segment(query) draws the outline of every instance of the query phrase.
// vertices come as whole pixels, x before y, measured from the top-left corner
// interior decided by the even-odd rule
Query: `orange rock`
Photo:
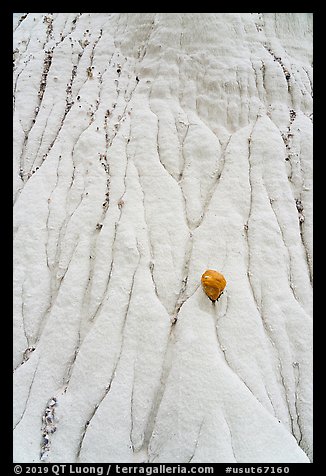
[[[224,289],[226,285],[226,280],[222,274],[214,270],[206,270],[201,277],[201,281],[205,292],[210,299],[215,302],[220,296]]]

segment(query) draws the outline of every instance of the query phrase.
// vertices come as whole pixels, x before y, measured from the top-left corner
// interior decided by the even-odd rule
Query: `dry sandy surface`
[[[38,462],[303,462],[312,461],[312,14],[212,13],[77,13],[29,14],[14,14],[14,462]],[[224,293],[214,305],[204,293],[199,280],[206,268],[221,271],[228,282]]]

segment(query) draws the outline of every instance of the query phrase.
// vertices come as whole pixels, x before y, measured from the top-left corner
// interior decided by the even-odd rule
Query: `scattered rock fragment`
[[[44,413],[42,417],[42,439],[40,457],[40,461],[47,461],[49,454],[51,441],[51,436],[56,430],[56,426],[55,409],[57,405],[57,399],[54,397],[49,400]]]

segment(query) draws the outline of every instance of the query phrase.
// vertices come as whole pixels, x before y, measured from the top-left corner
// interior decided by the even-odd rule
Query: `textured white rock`
[[[312,14],[211,13],[31,14],[14,14],[14,462],[101,462],[312,462]],[[212,305],[200,286],[200,275],[209,267],[224,273],[228,286],[219,301]],[[56,397],[48,427],[44,422],[51,400]],[[44,440],[41,432],[54,428]]]

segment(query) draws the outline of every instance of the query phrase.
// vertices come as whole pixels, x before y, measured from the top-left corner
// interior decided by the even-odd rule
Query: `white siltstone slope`
[[[215,462],[310,463],[312,457],[312,13],[50,13],[13,14],[14,59],[13,92],[14,156],[14,462],[138,462],[211,463]],[[213,305],[204,292],[199,280],[206,269],[217,269],[228,281],[220,300]]]

